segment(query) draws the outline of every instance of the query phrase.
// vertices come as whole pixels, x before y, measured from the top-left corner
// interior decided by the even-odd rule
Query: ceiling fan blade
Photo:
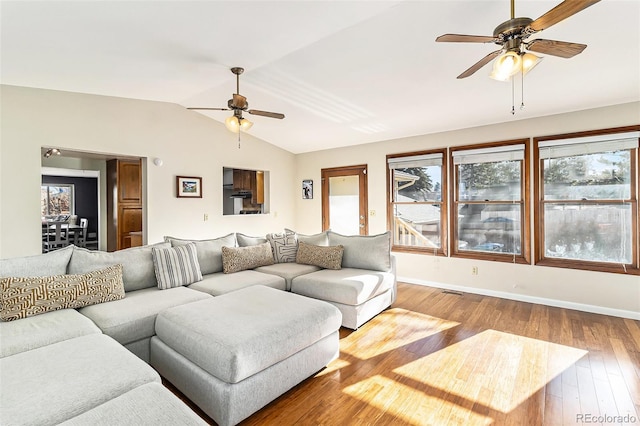
[[[541,39],[535,39],[528,43],[527,46],[528,50],[540,53],[552,55],[566,58],[570,58],[582,52],[588,45],[561,41]]]
[[[499,50],[492,52],[487,55],[471,67],[465,71],[456,78],[460,79],[465,78],[470,76],[492,60],[500,54],[503,50]]]
[[[280,113],[270,112],[258,110],[249,110],[247,111],[249,114],[268,117],[273,118],[281,119],[285,118],[285,115]]]
[[[543,30],[575,14],[600,1],[601,0],[566,0],[561,3],[538,18],[527,27],[535,32]]]
[[[497,38],[490,36],[467,35],[457,34],[445,34],[436,38],[436,42],[460,42],[483,43],[496,42]]]
[[[201,107],[187,107],[188,110],[215,110],[226,111],[230,109],[228,108],[219,108]]]
[[[233,108],[243,109],[247,107],[248,106],[246,97],[243,96],[239,94],[233,94],[232,104],[229,106]]]

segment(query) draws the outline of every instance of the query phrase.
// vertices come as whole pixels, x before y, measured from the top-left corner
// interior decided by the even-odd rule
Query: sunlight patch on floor
[[[492,423],[493,419],[436,396],[430,395],[409,385],[405,385],[387,377],[377,375],[344,388],[343,392],[370,405],[372,409],[368,414],[370,422],[375,416],[375,412],[383,413],[387,416],[393,416],[400,421],[415,425],[437,424],[437,422],[449,417],[464,421],[458,424],[473,425],[488,425]]]
[[[350,363],[342,359],[338,358],[333,361],[327,365],[324,369],[315,375],[315,377],[319,377],[332,373],[341,369],[349,366],[351,364]]]
[[[487,330],[469,338],[399,367],[392,371],[415,382],[417,388],[424,384],[426,389],[434,388],[503,413],[508,413],[534,394],[559,374],[585,355],[587,351],[493,330]]]
[[[348,336],[341,340],[341,351],[363,360],[372,358],[415,342],[459,325],[460,323],[443,319],[412,311],[396,308],[385,311],[375,317],[353,334],[357,334],[352,339]]]

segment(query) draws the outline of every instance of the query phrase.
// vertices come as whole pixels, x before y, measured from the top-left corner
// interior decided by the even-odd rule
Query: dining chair
[[[80,218],[80,225],[81,229],[74,231],[79,233],[76,237],[75,242],[77,246],[81,247],[85,247],[86,245],[87,234],[88,226],[88,219],[86,218]]]
[[[44,226],[43,227],[43,232],[42,245],[44,253],[64,247],[68,246],[69,242],[67,235],[63,230],[63,222],[53,222]]]

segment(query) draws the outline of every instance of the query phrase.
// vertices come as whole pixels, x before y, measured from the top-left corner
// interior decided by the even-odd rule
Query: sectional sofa
[[[204,410],[220,424],[235,424],[335,358],[338,350],[337,327],[357,328],[393,303],[396,295],[395,261],[390,254],[390,233],[373,236],[344,236],[329,231],[314,235],[303,235],[288,231],[256,238],[239,233],[206,240],[191,240],[165,236],[165,242],[111,253],[91,251],[73,246],[43,255],[0,260],[2,295],[0,334],[0,424],[109,423],[155,424],[170,421],[177,424],[203,424],[200,419],[160,384],[160,378],[154,367],[173,382],[180,382],[191,370],[180,370],[175,360],[168,361],[157,354],[155,366],[151,348],[173,340],[172,327],[179,323],[187,330],[196,307],[209,305],[208,300],[220,300],[211,306],[236,306],[235,312],[270,299],[273,305],[303,306],[321,318],[308,321],[321,324],[311,333],[296,331],[291,333],[315,335],[314,340],[303,339],[291,350],[289,366],[273,354],[271,364],[288,366],[285,371],[301,362],[307,368],[292,377],[278,393],[266,392],[250,404],[252,378],[258,387],[267,387],[268,374],[242,377],[211,387],[211,380],[218,384],[218,378],[208,376],[202,392],[220,393],[224,391],[236,398],[224,414],[219,414],[220,407],[203,400]],[[212,340],[234,338],[219,330]],[[264,330],[260,335],[275,336],[280,333],[274,328]],[[208,349],[191,345],[190,350],[208,353]],[[162,316],[162,336],[155,336]],[[184,388],[193,387],[194,382],[185,381]],[[262,367],[271,374],[279,369]],[[174,347],[185,347],[179,338]],[[184,305],[186,314],[175,313]],[[34,400],[39,402],[35,409],[29,409]],[[198,400],[198,395],[190,395],[191,400]],[[251,335],[252,326],[244,334]],[[292,334],[287,340],[296,340]]]

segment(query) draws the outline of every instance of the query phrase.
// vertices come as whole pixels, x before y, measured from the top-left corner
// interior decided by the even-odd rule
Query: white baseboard
[[[456,285],[404,277],[398,277],[397,281],[406,283],[438,288],[466,293],[470,293],[512,300],[549,306],[575,310],[618,317],[640,320],[640,313],[638,312],[610,308],[593,305],[583,304],[560,300],[543,298],[539,297],[511,293],[479,288]]]

